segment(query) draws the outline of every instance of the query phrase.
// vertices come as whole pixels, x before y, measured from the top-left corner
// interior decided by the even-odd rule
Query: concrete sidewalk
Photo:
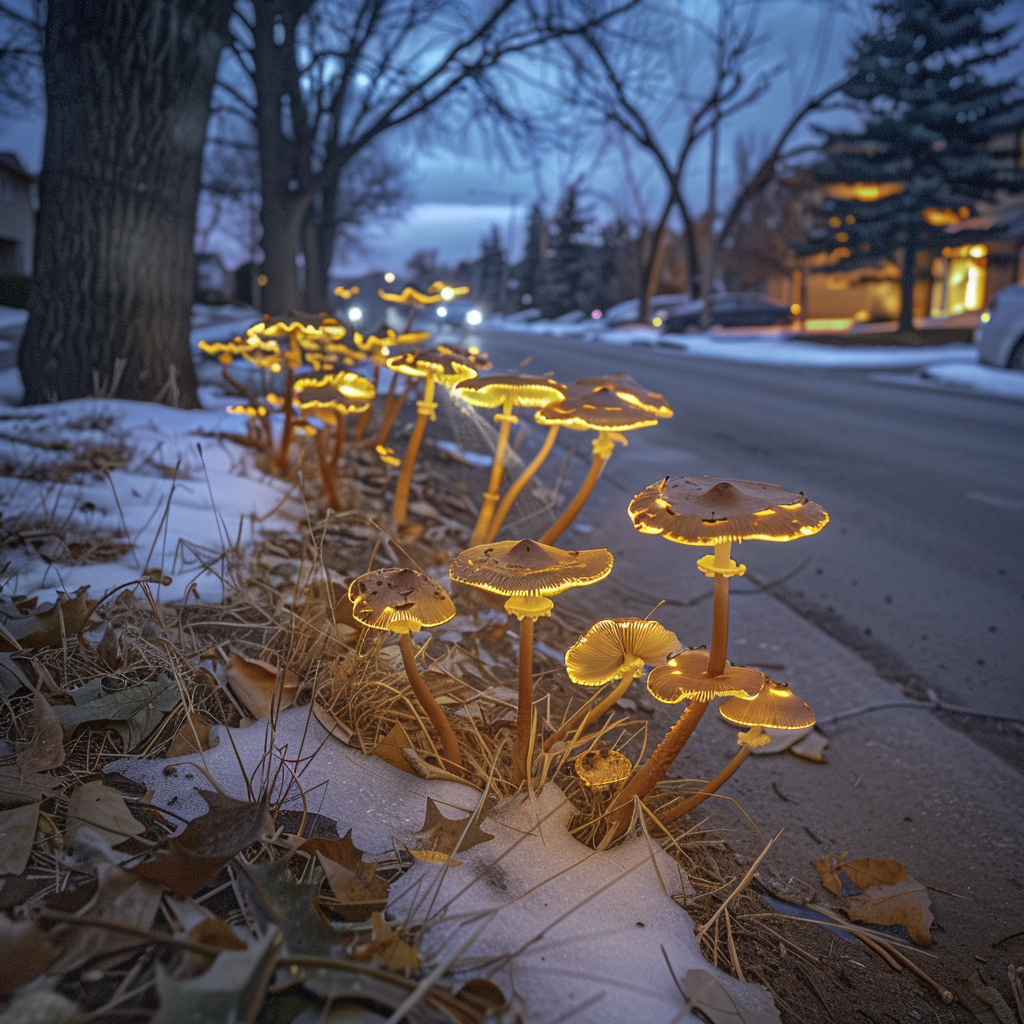
[[[827,897],[810,862],[823,855],[849,851],[851,856],[896,857],[932,894],[934,953],[942,966],[928,961],[927,970],[953,988],[983,961],[991,960],[997,985],[1005,989],[1005,963],[1024,961],[1024,934],[992,948],[992,944],[1024,928],[1024,777],[1004,760],[929,710],[890,709],[863,713],[824,729],[830,741],[825,764],[816,764],[787,753],[752,758],[721,792],[739,803],[767,839],[784,830],[765,863],[777,876],[799,878]],[[580,517],[581,529],[570,528],[558,543],[564,547],[608,546],[617,559],[611,578],[578,599],[591,615],[648,615],[660,599],[668,601],[654,616],[690,646],[710,642],[712,585],[694,566],[702,551],[635,532],[627,516],[628,502],[637,490],[666,475],[701,475],[713,471],[691,455],[674,462],[669,452],[638,442],[618,464],[613,460]],[[901,692],[864,660],[752,582],[758,576],[759,542],[748,542],[732,552],[751,574],[733,582],[729,655],[733,663],[758,667],[805,698],[820,718],[868,704],[902,698]],[[711,710],[677,761],[673,773],[682,778],[709,778],[736,753],[736,731]],[[749,862],[765,845],[737,805],[726,799],[712,799],[691,818],[718,829]],[[659,739],[680,714],[677,706],[658,705],[654,715],[652,736]],[[798,565],[814,536],[791,544]],[[629,695],[648,708],[655,703],[636,685]],[[1024,731],[1011,728],[1005,739],[1024,745]],[[777,481],[785,486],[799,486],[799,481]]]

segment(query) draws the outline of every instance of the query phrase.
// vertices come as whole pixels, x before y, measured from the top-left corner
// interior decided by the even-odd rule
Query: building
[[[35,212],[37,205],[36,178],[24,169],[16,154],[3,151],[0,155],[0,276],[16,276],[28,277],[32,270],[35,234]]]

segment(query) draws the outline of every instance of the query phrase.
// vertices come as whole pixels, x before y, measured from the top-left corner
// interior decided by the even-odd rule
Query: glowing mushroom
[[[564,399],[537,411],[536,420],[543,425],[564,427],[575,430],[593,430],[598,433],[593,442],[593,459],[589,470],[576,495],[556,521],[541,537],[543,543],[553,543],[570,524],[583,506],[597,482],[616,444],[628,445],[624,432],[656,425],[659,420],[673,414],[657,393],[647,393],[655,399],[646,403],[639,400],[637,393],[640,385],[618,386],[614,379],[597,378],[598,383],[578,384],[569,388]]]
[[[388,356],[395,354],[395,349],[421,343],[429,339],[430,333],[426,331],[397,333],[389,327],[383,326],[376,332],[368,334],[354,333],[353,340],[357,348],[368,357],[373,366],[372,379],[376,389],[379,384],[380,369],[385,366]],[[394,397],[397,375],[393,375],[384,398],[382,414],[382,424],[375,444],[384,445],[406,395],[415,383],[414,379],[410,378],[405,392],[399,398]],[[357,440],[362,440],[371,420],[371,411],[367,410],[358,423],[355,435]]]
[[[499,432],[489,481],[470,541],[471,545],[482,543],[488,536],[492,516],[500,496],[500,489],[511,426],[519,420],[513,413],[514,407],[539,408],[561,399],[565,394],[565,387],[547,378],[530,375],[511,373],[482,377],[462,382],[453,388],[453,394],[478,407],[502,409],[493,417],[499,424]]]
[[[633,618],[610,618],[595,622],[565,653],[565,664],[570,680],[577,685],[596,687],[617,679],[619,683],[593,709],[570,717],[545,743],[546,750],[573,729],[581,732],[589,723],[598,719],[625,694],[634,678],[646,664],[659,665],[682,646],[676,635],[653,620]]]
[[[434,399],[435,387],[437,381],[448,387],[476,376],[477,372],[469,360],[458,357],[450,350],[440,348],[419,352],[411,352],[389,357],[386,366],[393,371],[425,379],[423,398],[417,402],[418,417],[408,444],[396,484],[393,508],[394,525],[401,527],[406,522],[411,481],[416,460],[428,422],[436,418],[437,403]]]
[[[598,582],[610,573],[613,563],[612,553],[603,549],[567,551],[530,540],[520,540],[481,545],[466,550],[456,557],[449,569],[451,579],[506,597],[505,610],[520,619],[519,690],[514,751],[514,780],[520,783],[527,778],[529,770],[529,751],[532,738],[532,670],[534,621],[539,618],[549,616],[553,607],[551,597],[568,589]]]
[[[462,767],[461,750],[454,732],[443,711],[431,694],[417,668],[410,634],[426,627],[439,625],[451,619],[457,611],[449,595],[437,582],[415,570],[403,568],[387,568],[369,572],[353,580],[348,589],[353,617],[364,626],[398,634],[401,654],[410,684],[419,703],[433,725],[441,741],[444,758],[452,765]]]
[[[335,473],[345,439],[345,421],[347,416],[367,410],[375,396],[375,388],[371,381],[353,372],[342,371],[322,378],[308,377],[298,379],[294,386],[295,402],[304,415],[314,417],[333,427],[335,435],[332,455],[328,456],[322,431],[316,431],[315,444],[319,467],[330,507],[334,509],[340,508],[336,487]]]
[[[808,704],[794,695],[787,685],[767,679],[754,699],[731,699],[723,702],[718,711],[727,721],[747,727],[749,731],[739,733],[737,739],[741,748],[724,769],[709,783],[678,806],[659,816],[660,821],[665,824],[691,811],[719,789],[737,770],[753,749],[767,744],[771,741],[764,729],[806,730],[815,724],[815,715]]]
[[[600,747],[582,753],[575,758],[573,764],[577,775],[589,788],[600,789],[621,782],[628,778],[632,770],[632,763],[623,753],[608,747]]]

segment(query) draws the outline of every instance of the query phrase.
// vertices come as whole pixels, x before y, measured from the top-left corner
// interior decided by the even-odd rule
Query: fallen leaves
[[[0,650],[12,650],[62,646],[65,638],[74,638],[85,628],[93,611],[100,602],[88,601],[88,586],[80,588],[74,595],[59,592],[57,602],[37,609],[29,615],[9,619],[4,623],[6,636],[0,633]]]
[[[687,996],[687,1007],[696,1009],[713,1024],[782,1024],[774,1007],[763,1009],[738,1005],[719,981],[710,972],[699,969],[692,969],[687,971],[683,979],[683,989]]]
[[[391,970],[408,974],[418,969],[420,961],[416,948],[404,939],[400,930],[393,927],[386,922],[381,913],[376,912],[371,916],[372,930],[370,941],[354,947],[352,953],[353,957],[360,960],[377,962]]]
[[[414,843],[409,852],[417,859],[442,862],[450,859],[456,854],[493,839],[493,835],[485,832],[478,823],[485,815],[485,807],[482,805],[469,815],[453,819],[443,815],[434,800],[428,796],[424,823],[420,830],[414,833]]]
[[[36,692],[33,696],[32,708],[30,714],[30,738],[25,747],[18,753],[17,760],[22,780],[34,773],[58,767],[64,763],[63,730],[61,724],[52,707],[40,693]]]
[[[362,853],[353,843],[350,830],[340,839],[310,838],[299,848],[315,855],[334,897],[330,908],[345,921],[359,922],[368,920],[374,912],[383,911],[388,899],[388,883],[376,875],[377,862],[364,862]]]
[[[860,858],[846,861],[846,852],[816,859],[813,864],[819,873],[824,887],[834,895],[842,897],[841,907],[853,921],[879,925],[900,925],[905,927],[911,939],[920,946],[931,945],[930,927],[933,921],[928,893],[925,887],[910,876],[902,863],[894,858]],[[844,875],[846,881],[861,892],[844,896]]]
[[[57,957],[59,948],[49,935],[31,921],[13,921],[4,914],[0,914],[0,963],[4,964],[0,975],[0,996],[5,996],[37,977]]]
[[[73,845],[76,829],[84,825],[94,830],[112,845],[116,846],[130,837],[142,834],[146,827],[133,817],[123,798],[118,792],[97,780],[79,787],[72,792],[69,799],[67,822],[68,837]]]
[[[21,875],[28,863],[35,837],[38,822],[40,805],[36,803],[0,812],[0,875]]]
[[[233,652],[229,657],[225,669],[226,680],[235,696],[255,719],[269,718],[273,710],[282,710],[293,705],[301,683],[295,673],[287,669],[281,669],[269,662],[244,657]]]

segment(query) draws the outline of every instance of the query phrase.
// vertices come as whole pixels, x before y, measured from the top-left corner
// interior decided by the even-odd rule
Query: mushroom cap
[[[802,494],[789,492],[777,485],[751,481],[722,479],[715,477],[681,477],[665,479],[649,486],[634,497],[629,506],[629,514],[635,528],[642,533],[659,534],[670,540],[685,544],[711,546],[720,543],[756,539],[772,541],[785,541],[817,533],[829,520],[827,512]]]
[[[647,680],[648,691],[660,702],[672,704],[687,700],[709,701],[720,696],[742,697],[750,700],[760,691],[767,678],[764,673],[754,669],[732,666],[728,662],[722,675],[711,677],[706,676],[709,651],[702,649],[692,649],[678,654],[663,665],[652,669]]]
[[[609,574],[613,564],[612,554],[604,549],[568,551],[527,539],[518,541],[513,540],[475,546],[459,554],[451,564],[449,572],[453,580],[504,596],[551,596],[570,588],[597,582]]]
[[[391,328],[384,325],[375,332],[365,335],[358,332],[353,333],[353,340],[356,346],[364,353],[369,353],[375,350],[415,344],[428,340],[431,332],[421,331],[416,331],[397,333]]]
[[[412,285],[407,285],[399,292],[388,292],[382,288],[378,289],[378,295],[384,302],[407,305],[415,303],[422,306],[435,304],[441,301],[440,288],[436,294],[431,294],[422,292]]]
[[[535,415],[536,421],[545,426],[559,426],[571,429],[621,432],[656,425],[659,417],[655,412],[631,399],[627,401],[609,387],[597,387],[581,386],[577,384],[566,387],[564,398],[539,409]]]
[[[653,620],[633,618],[614,618],[600,620],[592,625],[565,653],[566,670],[573,683],[586,686],[599,686],[613,679],[621,677],[628,670],[637,671],[645,664],[657,665],[664,662],[668,655],[680,649],[681,645],[676,635]]]
[[[387,368],[407,375],[424,377],[432,375],[446,386],[450,386],[477,376],[477,372],[468,359],[455,354],[451,349],[444,346],[419,352],[405,352],[389,357],[386,361]]]
[[[369,627],[398,633],[414,632],[424,627],[440,625],[456,615],[456,609],[448,593],[433,579],[415,570],[404,568],[385,568],[366,573],[353,580],[348,589],[353,617],[362,624]]]
[[[294,391],[297,404],[304,408],[311,404],[347,406],[361,405],[364,409],[375,396],[376,388],[371,381],[354,372],[340,371],[322,377],[308,376],[297,379],[294,384]]]
[[[488,354],[476,346],[467,347],[452,343],[446,343],[437,346],[440,350],[450,352],[453,356],[466,362],[479,371],[487,371],[494,368]]]
[[[491,408],[503,405],[511,397],[515,406],[537,408],[559,400],[565,395],[565,387],[557,382],[548,378],[528,374],[509,373],[477,378],[460,383],[453,392],[474,406]]]
[[[758,726],[766,728],[795,730],[809,728],[815,724],[816,717],[808,704],[793,694],[787,684],[780,684],[766,678],[763,686],[753,699],[731,699],[723,702],[719,709],[720,714],[729,722],[750,727]]]
[[[672,409],[667,404],[662,394],[647,390],[627,373],[616,373],[596,377],[581,379],[576,382],[577,386],[590,388],[594,392],[601,390],[611,390],[623,401],[638,405],[651,411],[659,418],[671,418],[674,414]]]
[[[247,329],[246,334],[250,336],[258,336],[266,338],[274,338],[295,335],[300,339],[324,338],[339,339],[347,335],[347,328],[334,318],[324,313],[314,314],[293,313],[289,316],[273,318],[267,317]]]
[[[589,787],[600,787],[614,784],[625,780],[631,775],[633,766],[627,756],[611,748],[603,747],[587,751],[577,756],[573,762],[575,771],[581,780]]]

